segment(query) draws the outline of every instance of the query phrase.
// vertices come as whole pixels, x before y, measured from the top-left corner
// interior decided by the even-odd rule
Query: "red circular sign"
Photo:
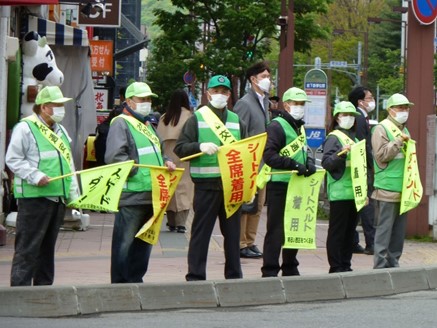
[[[196,75],[192,72],[188,71],[184,74],[183,79],[186,85],[192,85],[196,80]]]
[[[437,0],[413,0],[412,5],[413,11],[417,19],[421,24],[428,25],[432,24],[436,19],[437,17]]]

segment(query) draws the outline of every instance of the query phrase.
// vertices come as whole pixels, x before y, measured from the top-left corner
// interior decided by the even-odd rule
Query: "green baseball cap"
[[[207,89],[214,88],[219,86],[223,86],[229,89],[231,89],[231,85],[230,81],[226,76],[220,75],[216,75],[212,77],[211,77],[208,83]]]
[[[343,113],[347,113],[355,115],[353,116],[358,116],[360,115],[357,111],[355,107],[351,102],[347,101],[342,101],[338,103],[337,103],[334,108],[333,116],[335,116],[338,114]]]
[[[159,97],[154,93],[152,92],[150,86],[143,82],[134,82],[128,86],[125,93],[125,97],[128,98],[132,98],[133,96],[140,97],[150,97],[148,96],[155,97]]]
[[[283,102],[290,101],[300,101],[311,102],[308,98],[308,97],[305,91],[301,89],[296,87],[291,87],[293,88],[289,88],[283,95],[282,100]]]
[[[406,96],[402,95],[403,94],[395,93],[397,94],[393,94],[387,101],[387,109],[393,107],[393,106],[404,105],[408,105],[410,106],[415,104],[410,102],[409,101]]]
[[[58,86],[47,86],[42,89],[39,92],[36,97],[35,104],[39,105],[47,103],[64,103],[68,101],[72,100],[72,98],[68,98],[63,96],[62,92]]]

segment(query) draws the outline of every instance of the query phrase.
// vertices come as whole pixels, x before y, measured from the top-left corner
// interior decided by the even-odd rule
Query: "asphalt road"
[[[142,327],[212,328],[231,327],[269,328],[286,327],[313,328],[319,327],[328,328],[341,328],[345,327],[364,328],[394,327],[399,328],[426,327],[436,327],[437,317],[436,311],[437,305],[437,291],[433,290],[384,297],[322,302],[298,303],[283,305],[229,308],[205,309],[125,313],[114,313],[95,316],[88,316],[50,319],[30,318],[0,318],[0,327],[9,328],[21,327],[44,328],[89,328],[98,327],[113,328],[127,327],[131,328]]]

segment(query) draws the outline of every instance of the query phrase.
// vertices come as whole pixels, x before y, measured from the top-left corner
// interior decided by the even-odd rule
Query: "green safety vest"
[[[39,152],[38,170],[42,172],[47,176],[52,178],[71,173],[71,166],[55,147],[47,139],[30,119],[25,118],[22,121],[27,123],[36,141]],[[72,176],[52,181],[44,186],[38,186],[29,184],[25,179],[22,179],[15,175],[14,180],[14,194],[15,198],[61,197],[67,199],[69,195],[69,191],[72,180]],[[60,127],[62,132],[60,137],[67,148],[67,152],[71,153],[69,141],[62,127]]]
[[[277,117],[272,120],[278,121],[282,127],[285,133],[286,141],[286,145],[290,144],[297,139],[299,135],[295,131],[286,120],[281,117]],[[299,150],[290,156],[294,160],[304,165],[306,164],[307,158],[307,143],[305,139],[304,147]],[[271,180],[269,181],[276,182],[281,182],[288,183],[291,177],[291,173],[289,174],[275,174],[271,175]],[[271,172],[280,172],[285,170],[271,168]],[[303,127],[300,132],[306,135]],[[286,154],[282,153],[281,149],[281,155],[286,156]]]
[[[374,179],[374,186],[376,189],[380,189],[397,192],[402,192],[403,181],[405,161],[405,157],[402,149],[395,157],[394,159],[387,164],[386,168],[380,168],[375,160],[374,161],[375,178]],[[389,125],[396,127],[394,124],[386,119],[379,124],[382,125],[386,131],[389,141],[395,140],[395,136],[393,134],[390,130]],[[408,130],[404,128],[403,132],[408,135],[410,135]]]
[[[354,200],[354,194],[351,173],[350,153],[348,151],[346,161],[346,166],[343,174],[341,178],[337,180],[333,178],[329,172],[327,177],[328,193],[328,198],[330,201],[347,200]],[[334,130],[327,136],[331,135],[336,136],[342,146],[347,145],[351,145],[355,143],[355,142],[345,134],[337,130]]]
[[[116,119],[123,119],[125,120],[135,142],[139,159],[139,164],[163,166],[163,159],[160,151],[155,144],[152,143],[145,135],[134,128],[126,115],[122,114],[113,119],[111,123]],[[138,167],[138,170],[136,174],[128,177],[123,187],[123,192],[142,192],[151,191],[152,187],[150,173],[150,168]],[[147,124],[147,128],[155,137],[156,134],[151,126]]]
[[[220,171],[217,154],[211,155],[203,155],[191,160],[190,167],[190,173],[193,178],[216,178],[221,176]],[[208,142],[212,142],[219,146],[221,145],[221,142],[205,121],[201,113],[197,111],[194,114],[196,115],[198,123],[198,135],[199,133],[198,141],[199,143]],[[227,113],[227,120],[225,125],[231,134],[234,136],[236,140],[241,140],[239,119],[238,115],[228,110]]]

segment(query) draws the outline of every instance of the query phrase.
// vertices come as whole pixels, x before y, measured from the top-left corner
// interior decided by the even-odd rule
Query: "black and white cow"
[[[29,31],[23,38],[21,46],[22,51],[23,73],[23,87],[21,109],[21,118],[32,114],[32,110],[34,103],[28,101],[28,86],[38,86],[38,90],[44,86],[50,86],[52,85],[61,86],[64,80],[64,76],[57,66],[55,58],[53,53],[47,42],[46,37],[41,37],[36,31]]]

